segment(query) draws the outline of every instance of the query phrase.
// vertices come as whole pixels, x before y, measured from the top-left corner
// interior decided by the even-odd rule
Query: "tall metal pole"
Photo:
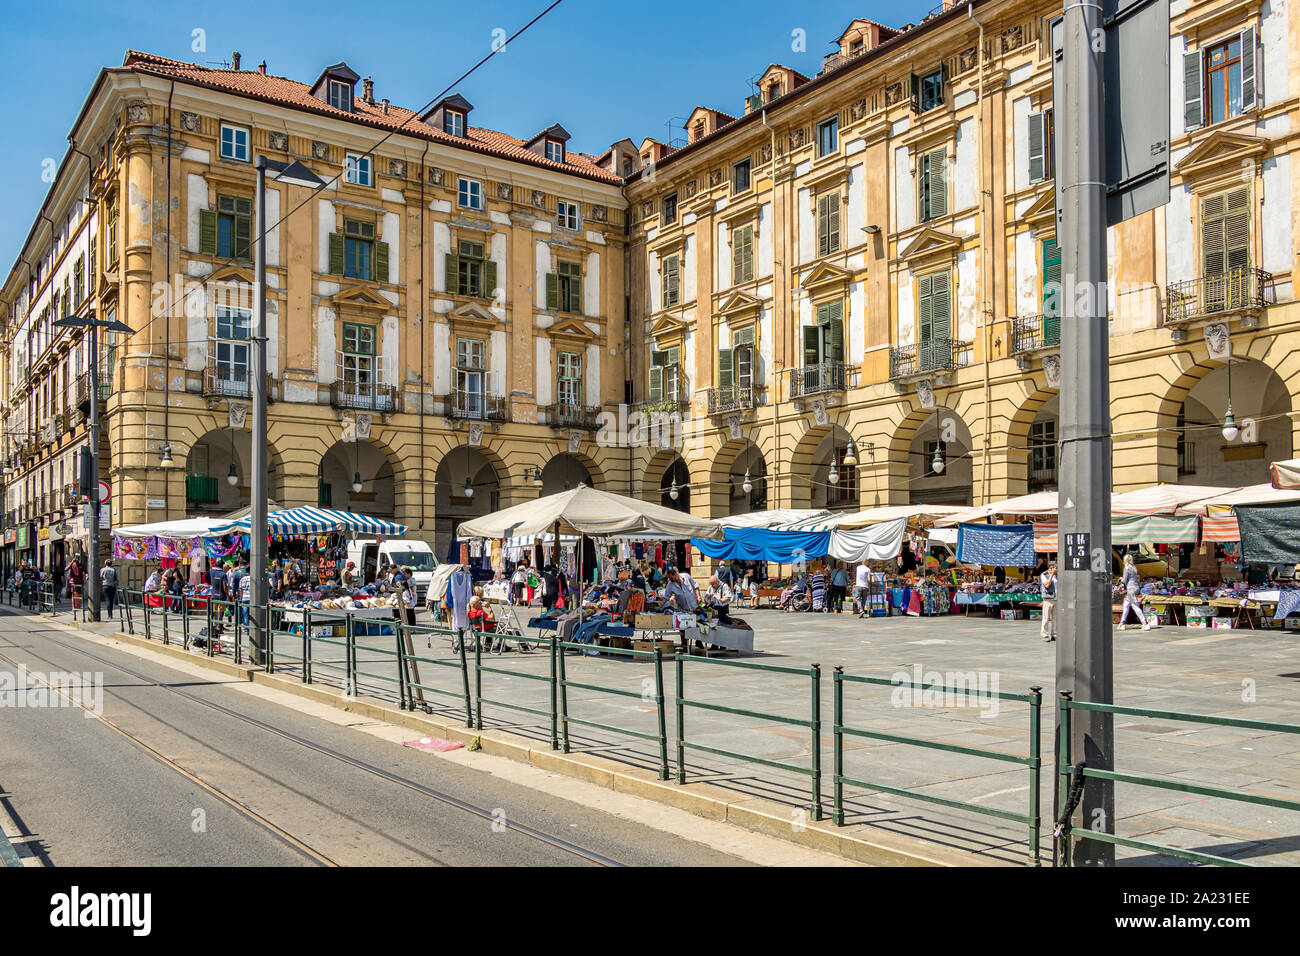
[[[1061,119],[1059,160],[1060,248],[1062,258],[1061,397],[1060,405],[1061,445],[1060,519],[1065,561],[1061,568],[1062,628],[1057,653],[1057,687],[1079,701],[1111,703],[1113,680],[1111,603],[1110,498],[1112,479],[1107,306],[1107,224],[1103,109],[1105,44],[1093,40],[1104,35],[1102,10],[1096,2],[1077,0],[1065,6],[1063,23],[1064,99],[1056,105]],[[1081,711],[1072,722],[1071,753],[1094,769],[1113,769],[1113,716]],[[1088,778],[1083,793],[1081,834],[1090,829],[1114,833],[1114,799],[1112,782]],[[1114,846],[1084,837],[1073,851],[1076,865],[1113,866]]]
[[[90,396],[88,449],[91,480],[87,518],[88,540],[86,563],[86,576],[89,587],[91,621],[101,621],[100,608],[101,589],[100,585],[98,552],[100,523],[99,476],[99,458],[98,453],[100,437],[98,364],[99,360],[97,325],[99,319],[92,316],[89,327],[90,345],[89,380]]]
[[[257,218],[255,240],[254,331],[252,357],[252,418],[250,484],[251,506],[250,516],[251,584],[250,604],[252,664],[263,665],[266,643],[266,607],[268,600],[267,544],[267,414],[265,386],[266,376],[266,271],[265,248],[266,213],[266,157],[258,156],[255,161]]]

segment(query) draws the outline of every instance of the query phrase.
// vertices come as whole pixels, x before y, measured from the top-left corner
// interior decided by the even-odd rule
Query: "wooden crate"
[[[637,640],[635,639],[631,641],[632,649],[639,651],[653,652],[657,645],[665,658],[674,656],[678,647],[674,642],[665,640]]]

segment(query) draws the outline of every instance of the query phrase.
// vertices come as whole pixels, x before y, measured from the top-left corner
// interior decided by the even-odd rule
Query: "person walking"
[[[67,569],[67,576],[69,595],[74,609],[80,608],[83,602],[86,573],[79,556],[74,556]]]
[[[842,605],[847,593],[849,578],[847,569],[840,563],[836,562],[831,577],[830,594],[831,610],[837,614],[842,613]]]
[[[118,583],[118,570],[113,566],[111,558],[105,560],[104,566],[100,570],[99,575],[102,595],[107,605],[107,612],[110,618],[113,614]]]
[[[1140,575],[1134,563],[1132,554],[1125,554],[1123,561],[1123,569],[1121,577],[1121,585],[1124,589],[1125,595],[1121,613],[1119,629],[1124,630],[1128,629],[1126,622],[1129,610],[1132,609],[1141,623],[1142,630],[1149,630],[1151,626],[1142,609],[1140,599]]]
[[[1045,642],[1052,642],[1056,640],[1056,625],[1055,610],[1057,599],[1057,571],[1055,562],[1050,562],[1045,570],[1040,576],[1041,598],[1041,616],[1040,637]]]
[[[542,602],[546,612],[550,612],[554,607],[559,597],[559,576],[554,565],[548,563],[543,570],[542,577],[543,590],[542,597]]]
[[[870,612],[869,602],[870,582],[870,571],[867,558],[865,556],[857,567],[855,577],[855,603],[859,618],[867,616]]]

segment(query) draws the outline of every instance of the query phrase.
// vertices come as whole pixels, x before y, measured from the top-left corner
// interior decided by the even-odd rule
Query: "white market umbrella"
[[[638,499],[599,490],[581,484],[576,488],[547,496],[461,523],[456,531],[459,539],[501,539],[537,536],[553,530],[558,523],[560,533],[585,534],[594,537],[629,536],[670,539],[699,538],[721,540],[725,537],[724,528],[716,521],[701,518]]]

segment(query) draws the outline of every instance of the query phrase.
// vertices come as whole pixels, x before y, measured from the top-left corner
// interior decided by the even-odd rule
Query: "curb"
[[[727,823],[811,849],[869,865],[962,867],[979,866],[1016,866],[1008,862],[872,829],[864,825],[839,828],[828,819],[816,822],[806,819],[803,810],[757,797],[743,796],[704,781],[683,786],[659,779],[657,771],[633,768],[597,755],[554,751],[534,740],[499,730],[476,730],[420,713],[401,710],[390,704],[367,697],[345,698],[335,691],[266,672],[248,665],[239,665],[125,632],[102,633],[77,624],[51,620],[53,624],[70,631],[111,639],[207,667],[234,678],[271,687],[369,719],[379,720],[427,735],[462,742],[468,747],[477,739],[483,752],[683,810],[709,820]]]

